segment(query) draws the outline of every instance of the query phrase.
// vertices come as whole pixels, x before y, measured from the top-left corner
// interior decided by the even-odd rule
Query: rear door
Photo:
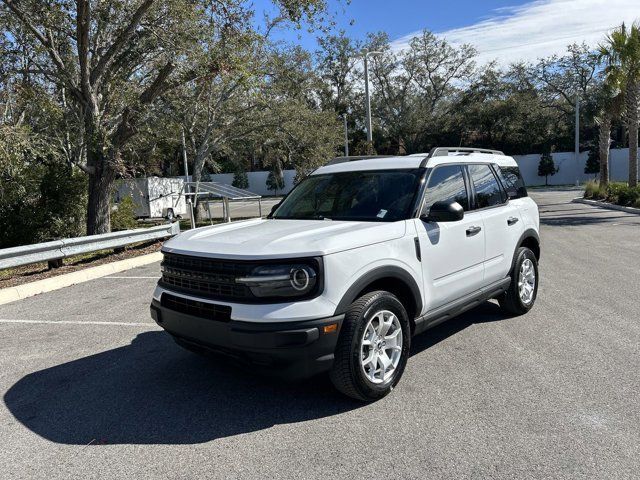
[[[431,206],[437,201],[455,200],[464,208],[465,214],[463,220],[452,222],[432,222],[415,219],[418,239],[421,253],[425,294],[424,303],[426,310],[431,310],[463,296],[480,288],[483,283],[483,266],[485,243],[484,227],[481,212],[470,211],[470,192],[463,166],[450,164],[435,167],[428,179],[421,212],[421,216],[426,216]]]
[[[482,215],[485,230],[484,283],[487,285],[502,279],[508,275],[516,246],[524,229],[520,211],[515,203],[509,201],[507,194],[498,179],[494,166],[487,164],[469,164],[467,167],[473,192],[473,209]]]

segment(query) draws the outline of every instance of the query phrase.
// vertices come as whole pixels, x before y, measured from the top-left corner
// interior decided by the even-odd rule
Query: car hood
[[[391,240],[403,236],[406,228],[405,221],[391,222],[372,222],[304,220],[255,219],[189,230],[167,241],[163,247],[164,252],[223,258],[259,259],[268,258],[292,258],[306,256],[320,256]]]

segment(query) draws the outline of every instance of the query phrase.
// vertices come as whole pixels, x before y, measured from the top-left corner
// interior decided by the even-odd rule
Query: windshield
[[[395,221],[408,218],[422,173],[419,168],[409,170],[393,170],[346,172],[312,175],[299,184],[283,201],[271,218],[279,219],[299,219],[371,221]]]

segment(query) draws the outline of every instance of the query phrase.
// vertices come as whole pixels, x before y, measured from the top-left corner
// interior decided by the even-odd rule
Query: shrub
[[[606,189],[601,187],[598,182],[594,181],[588,181],[585,186],[584,198],[595,199],[602,199],[606,198],[607,194]]]
[[[634,187],[629,187],[627,184],[618,182],[616,183],[611,183],[606,187],[601,187],[596,181],[591,181],[586,184],[584,196],[586,198],[606,200],[608,202],[624,206],[632,206],[640,209],[640,186]]]
[[[0,168],[0,248],[31,244],[62,238],[81,236],[85,234],[85,220],[87,183],[85,175],[66,164],[50,159],[36,158],[24,162],[16,167],[4,169]]]
[[[247,189],[249,186],[248,176],[246,172],[242,171],[238,171],[234,173],[234,175],[232,185],[233,186],[237,188],[243,189]]]
[[[112,211],[111,218],[111,230],[116,231],[133,229],[137,227],[137,222],[135,214],[136,206],[131,196],[126,196],[117,204],[117,208]]]

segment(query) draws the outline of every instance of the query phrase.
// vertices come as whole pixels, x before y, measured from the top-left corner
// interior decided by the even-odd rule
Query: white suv
[[[264,371],[296,379],[328,371],[335,386],[349,396],[369,401],[384,397],[400,380],[408,358],[412,336],[490,299],[496,299],[508,314],[523,314],[532,308],[537,295],[540,251],[538,207],[527,195],[516,161],[498,151],[465,148],[436,148],[428,154],[397,157],[346,157],[333,160],[299,183],[268,217],[191,230],[167,242],[163,248],[162,277],[154,293],[151,309],[153,319],[183,346],[193,351],[224,353]]]

